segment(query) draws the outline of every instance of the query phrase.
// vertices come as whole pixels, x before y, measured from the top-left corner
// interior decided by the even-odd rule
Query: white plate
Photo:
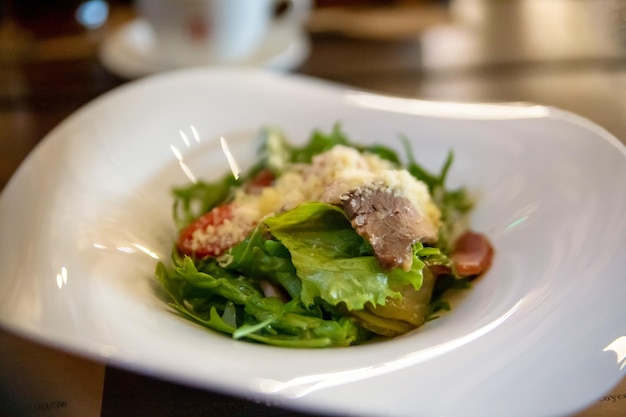
[[[110,71],[124,78],[131,79],[178,68],[181,66],[172,62],[166,57],[159,53],[158,46],[153,33],[148,24],[142,19],[135,19],[117,29],[104,39],[99,49],[99,58],[102,64]],[[240,62],[235,63],[230,66],[259,67],[280,71],[286,71],[294,69],[306,59],[309,53],[310,47],[308,38],[302,31],[284,26],[280,26],[269,32],[267,36],[256,51]]]
[[[5,328],[44,343],[150,375],[302,410],[366,416],[528,417],[566,415],[594,402],[625,376],[626,338],[626,287],[624,283],[626,235],[626,153],[624,146],[602,129],[577,116],[543,106],[433,103],[374,95],[308,79],[252,70],[187,70],[146,78],[105,94],[71,116],[47,136],[14,175],[0,199],[0,322]],[[239,161],[250,163],[255,154],[251,139],[262,125],[280,126],[294,141],[304,141],[314,127],[328,131],[337,120],[352,139],[363,142],[382,141],[397,147],[400,133],[412,139],[418,159],[437,169],[450,148],[457,154],[450,178],[452,186],[463,184],[481,196],[472,219],[474,228],[489,234],[497,251],[493,267],[468,293],[453,301],[453,311],[408,335],[386,342],[341,349],[292,350],[237,341],[200,328],[170,312],[156,291],[152,275],[157,257],[168,259],[174,235],[170,214],[170,186],[188,182],[185,171],[210,179],[225,172],[228,166],[219,149],[219,136],[225,136]]]

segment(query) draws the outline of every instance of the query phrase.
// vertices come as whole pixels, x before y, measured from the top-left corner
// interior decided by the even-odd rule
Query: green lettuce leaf
[[[343,304],[349,310],[360,310],[368,303],[384,305],[387,297],[400,297],[395,289],[411,283],[416,290],[422,285],[422,270],[424,263],[415,255],[412,269],[408,272],[398,268],[390,271],[382,269],[371,252],[371,247],[353,228],[341,209],[324,203],[314,202],[303,204],[288,212],[265,220],[271,234],[279,240],[290,252],[292,262],[302,283],[301,299],[305,306],[312,305],[319,298],[333,306]]]
[[[343,317],[324,318],[314,310],[305,309],[297,298],[285,304],[275,297],[265,297],[253,281],[236,275],[214,263],[207,263],[203,266],[211,273],[199,271],[190,257],[175,257],[173,267],[167,267],[162,263],[158,263],[154,277],[161,283],[172,300],[170,304],[179,314],[205,327],[240,338],[278,346],[299,347],[314,347],[345,346],[362,341],[365,334],[350,319]]]
[[[302,287],[301,282],[291,261],[289,252],[281,243],[274,240],[268,240],[264,235],[266,227],[261,224],[243,241],[231,248],[227,255],[221,258],[221,266],[230,271],[236,271],[242,275],[254,277],[258,280],[265,279],[283,287],[292,298],[299,298]]]

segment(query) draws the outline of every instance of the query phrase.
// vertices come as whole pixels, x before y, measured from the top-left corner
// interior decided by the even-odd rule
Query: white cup
[[[297,28],[304,24],[310,10],[311,0],[292,0],[288,1],[268,0],[135,0],[137,14],[148,23],[154,34],[157,51],[160,58],[176,65],[183,66],[202,64],[222,64],[235,63],[250,55],[258,48],[270,31],[278,26],[290,25]],[[285,13],[276,15],[276,10],[282,4],[287,5]]]

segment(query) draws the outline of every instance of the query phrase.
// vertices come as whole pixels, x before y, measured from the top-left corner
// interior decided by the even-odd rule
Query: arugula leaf
[[[470,279],[466,278],[459,278],[451,274],[445,274],[438,277],[436,281],[431,300],[429,305],[428,320],[432,320],[438,318],[436,314],[442,311],[451,311],[450,303],[443,298],[444,293],[455,290],[466,290],[471,288],[472,283]]]
[[[295,146],[289,143],[281,131],[274,128],[266,128],[261,133],[259,146],[257,152],[259,156],[259,160],[255,166],[250,170],[251,175],[264,169],[268,169],[278,176],[283,173],[290,163],[310,163],[313,157],[318,154],[326,151],[339,144],[349,145],[349,141],[337,124],[330,134],[325,134],[319,131],[314,131],[305,145],[299,146]]]
[[[349,141],[342,131],[339,124],[335,124],[332,131],[328,134],[325,134],[317,130],[312,133],[307,144],[301,147],[290,147],[290,161],[296,163],[310,163],[313,157],[318,154],[328,151],[337,145],[350,145]]]
[[[281,131],[275,128],[267,128],[262,130],[259,136],[259,142],[257,150],[258,160],[256,164],[250,169],[249,176],[252,177],[261,170],[268,169],[278,177],[285,170],[290,160],[290,146]]]
[[[210,267],[205,265],[214,275],[198,270],[190,257],[183,257],[180,263],[168,269],[162,262],[158,264],[154,276],[163,286],[172,299],[171,306],[183,316],[203,326],[241,338],[279,346],[306,347],[346,346],[361,340],[364,335],[350,319],[333,317],[329,320],[319,316],[303,307],[297,298],[286,304],[274,297],[264,297],[262,293],[251,280],[235,275],[213,263]]]
[[[350,146],[361,152],[368,152],[376,155],[383,159],[388,161],[397,166],[401,164],[400,159],[395,151],[386,146],[378,144],[363,146],[352,143],[343,132],[338,122],[328,134],[317,130],[313,131],[306,144],[299,146],[294,146],[288,143],[282,132],[275,129],[266,129],[261,136],[261,141],[258,152],[260,156],[260,160],[252,171],[257,172],[264,168],[268,168],[273,172],[280,175],[290,163],[310,163],[314,156],[327,151],[338,145]]]
[[[188,185],[174,188],[172,191],[174,197],[173,212],[173,219],[178,230],[180,230],[202,215],[227,199],[234,186],[238,185],[238,181],[231,175],[226,175],[220,180],[212,183],[208,183],[201,181]]]
[[[280,242],[269,240],[264,237],[266,227],[260,224],[246,239],[233,247],[221,260],[221,266],[228,270],[235,271],[246,276],[252,276],[257,279],[266,279],[271,282],[279,284],[285,289],[292,298],[298,298],[302,288],[301,282],[291,261],[289,252]]]
[[[367,146],[353,146],[362,152],[370,153],[376,155],[382,159],[392,163],[394,166],[399,167],[401,166],[401,161],[396,152],[390,148],[386,146],[378,144]]]
[[[473,207],[473,202],[464,188],[460,188],[453,190],[449,190],[446,185],[447,176],[454,159],[454,155],[452,151],[449,152],[439,174],[434,174],[430,172],[423,167],[415,160],[410,141],[404,136],[403,141],[408,159],[407,170],[417,179],[423,182],[427,185],[432,198],[435,204],[439,207],[441,214],[442,226],[439,231],[439,237],[437,245],[446,253],[450,253],[451,249],[451,243],[455,239],[459,225],[464,226],[466,221],[466,215]]]

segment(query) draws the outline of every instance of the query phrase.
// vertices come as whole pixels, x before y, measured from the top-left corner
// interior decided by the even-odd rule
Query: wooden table
[[[504,27],[470,28],[463,22],[463,9],[459,0],[449,8],[440,4],[402,4],[403,9],[320,9],[311,17],[311,50],[309,56],[294,72],[377,92],[436,100],[473,101],[525,101],[556,106],[585,116],[626,142],[626,46],[620,50],[619,40],[598,37],[592,21],[580,31],[581,23],[591,2],[553,0],[550,15],[533,1],[511,1],[513,9],[489,11]],[[74,22],[72,11],[79,2],[63,1],[65,8],[43,9],[38,13],[16,7],[3,10],[0,32],[0,190],[4,187],[21,162],[46,134],[63,119],[94,98],[129,81],[110,72],[97,58],[99,43],[121,24],[132,18],[133,12],[126,1],[111,1],[107,22],[98,28],[86,29]],[[19,374],[19,383],[41,378],[43,393],[55,393],[42,397],[25,399],[33,416],[101,415],[106,417],[159,416],[291,416],[304,415],[167,382],[90,361],[40,345],[0,331],[0,405],[7,408],[9,394],[14,386],[8,375]],[[544,31],[560,22],[569,36],[563,38],[546,32],[546,41],[555,43],[551,53],[524,40],[531,23],[512,17],[522,10],[535,13],[534,25],[550,19],[535,30]],[[626,414],[626,395],[618,396],[626,387],[622,384],[611,398],[600,401],[586,416]],[[579,42],[562,40],[574,36],[587,36]],[[346,12],[353,25],[346,25]],[[401,21],[404,26],[389,25]]]

